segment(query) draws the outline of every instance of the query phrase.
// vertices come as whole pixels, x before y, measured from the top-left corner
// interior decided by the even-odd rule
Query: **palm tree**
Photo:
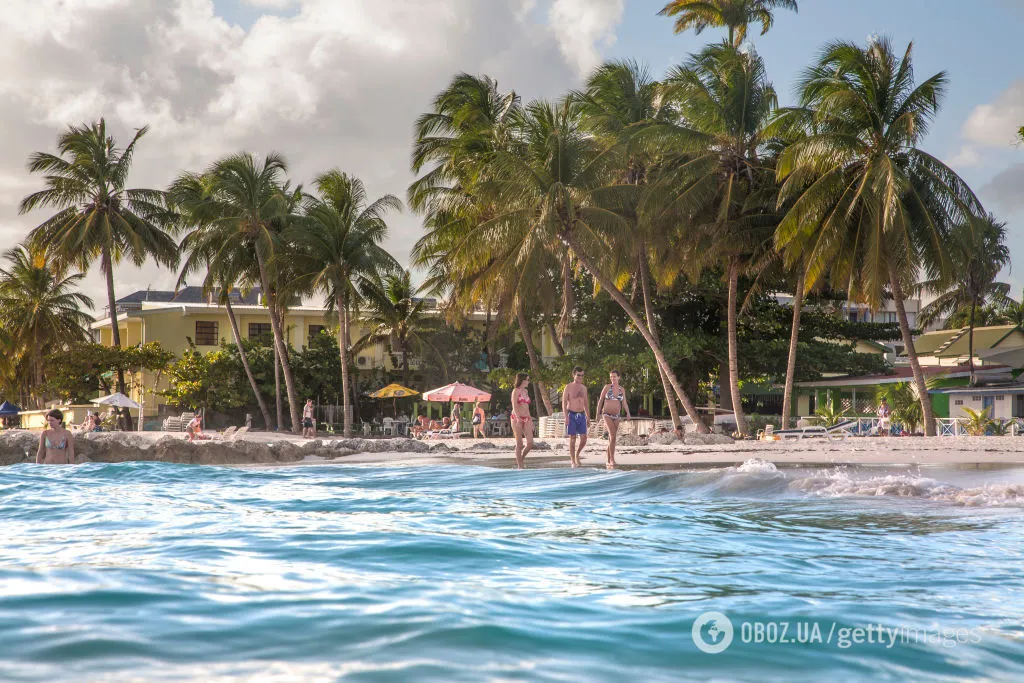
[[[950,227],[984,212],[970,188],[947,165],[916,147],[938,111],[947,78],[941,72],[916,85],[912,65],[912,45],[899,57],[887,39],[877,39],[862,48],[854,43],[837,42],[826,45],[817,63],[808,69],[800,82],[801,106],[813,112],[816,132],[790,144],[780,157],[777,172],[783,182],[778,205],[793,203],[778,227],[777,244],[782,248],[798,243],[808,259],[807,287],[812,287],[829,271],[835,283],[847,283],[847,291],[877,308],[887,289],[893,298],[924,416],[926,435],[935,434],[932,408],[904,306],[905,292],[916,279],[920,263],[933,279],[949,271],[944,246]]]
[[[27,361],[32,379],[32,392],[39,407],[43,404],[41,392],[44,378],[43,358],[46,353],[88,339],[86,330],[92,318],[81,309],[93,307],[92,299],[77,291],[84,274],[66,275],[48,264],[45,254],[33,253],[24,245],[5,252],[4,257],[10,264],[7,268],[0,268],[0,325],[15,355]]]
[[[387,342],[393,351],[401,354],[403,384],[408,385],[410,378],[410,366],[409,359],[411,353],[422,354],[428,347],[443,365],[443,358],[428,336],[439,328],[436,318],[428,313],[428,300],[416,296],[416,291],[411,282],[411,274],[408,270],[385,275],[379,285],[371,281],[364,281],[362,293],[370,308],[363,322],[370,326],[370,331],[356,342],[356,348],[362,348],[370,344]]]
[[[177,286],[181,286],[189,274],[200,270],[204,271],[204,291],[217,293],[219,303],[225,306],[234,343],[267,429],[273,424],[267,405],[251,367],[231,301],[231,295],[239,284],[259,280],[253,272],[253,256],[242,242],[232,239],[224,242],[225,233],[210,231],[211,217],[206,215],[211,185],[211,177],[185,173],[175,180],[168,192],[168,203],[177,213],[182,226],[191,229],[182,240],[179,248],[185,259],[180,271]]]
[[[948,237],[945,245],[951,267],[934,279],[921,283],[920,288],[937,297],[922,310],[920,324],[926,325],[951,315],[960,309],[968,309],[968,350],[971,386],[976,384],[973,350],[973,336],[978,308],[987,304],[1004,304],[1011,288],[1008,284],[996,281],[1001,270],[1010,262],[1009,250],[1005,243],[1006,225],[991,215],[972,219],[956,227]]]
[[[192,208],[198,218],[205,222],[208,243],[243,248],[252,260],[254,274],[259,283],[269,311],[275,349],[284,377],[293,432],[300,432],[300,410],[283,327],[283,313],[288,297],[281,295],[277,272],[281,268],[282,234],[293,217],[293,211],[299,191],[290,189],[285,178],[287,169],[284,159],[276,153],[268,154],[261,163],[252,154],[242,153],[226,157],[213,163],[205,173],[208,190],[201,204]]]
[[[108,136],[104,118],[95,124],[70,127],[58,137],[58,155],[38,151],[30,156],[28,168],[30,172],[44,174],[46,188],[24,197],[18,209],[22,215],[38,208],[53,207],[58,212],[30,232],[29,241],[34,248],[85,271],[98,259],[105,276],[113,347],[120,348],[121,343],[114,286],[114,267],[126,258],[139,267],[150,257],[159,264],[174,267],[177,257],[177,245],[170,235],[159,226],[168,219],[162,191],[147,189],[128,189],[126,185],[136,144],[147,133],[148,127],[139,128],[126,148],[120,150],[113,137]],[[125,392],[124,371],[118,368],[117,391]]]
[[[739,433],[747,433],[739,385],[737,324],[740,275],[757,264],[771,247],[775,183],[769,160],[764,156],[768,139],[767,127],[777,103],[775,92],[766,75],[763,60],[755,53],[717,43],[694,55],[685,66],[674,69],[666,78],[666,93],[680,110],[684,124],[665,125],[651,131],[678,150],[677,169],[664,173],[664,211],[686,217],[696,224],[691,239],[678,245],[687,251],[690,270],[718,263],[723,265],[728,285],[727,316],[728,358],[730,393]]]
[[[575,259],[628,315],[654,353],[656,360],[685,406],[686,395],[661,348],[648,326],[619,287],[606,264],[614,261],[611,245],[626,245],[633,223],[621,211],[637,188],[608,182],[616,168],[621,168],[621,149],[606,149],[581,124],[580,106],[572,97],[557,106],[542,102],[531,103],[526,109],[518,126],[519,143],[513,149],[496,151],[489,165],[487,180],[480,184],[479,191],[488,206],[494,207],[494,215],[476,226],[472,236],[483,245],[524,244],[535,250]]]
[[[761,35],[766,34],[773,24],[774,19],[773,10],[777,8],[799,11],[796,0],[671,0],[659,13],[659,15],[677,17],[675,24],[675,33],[681,33],[692,29],[698,34],[709,27],[727,27],[729,43],[738,48],[745,40],[749,24],[760,23],[762,27]]]
[[[384,216],[389,211],[401,211],[401,201],[389,193],[368,204],[365,188],[360,180],[334,169],[316,178],[318,197],[308,199],[305,210],[306,222],[290,238],[295,247],[300,281],[326,296],[328,308],[337,312],[340,318],[338,337],[341,365],[345,436],[351,435],[352,421],[349,357],[351,315],[360,302],[360,290],[378,287],[382,274],[400,271],[399,263],[379,245],[388,233]]]
[[[584,125],[595,133],[603,145],[621,149],[622,167],[614,170],[612,182],[637,188],[626,213],[635,224],[632,233],[622,246],[626,256],[620,266],[627,277],[634,277],[639,282],[646,322],[654,339],[660,343],[657,321],[653,312],[652,289],[655,284],[670,286],[680,271],[676,268],[664,268],[665,260],[660,258],[676,235],[655,221],[648,220],[650,214],[639,209],[645,204],[643,193],[648,189],[650,177],[656,173],[658,155],[636,142],[644,129],[667,119],[671,111],[661,96],[660,85],[651,78],[647,69],[632,61],[613,61],[600,66],[588,80],[585,90],[570,95],[580,103]],[[674,425],[680,425],[675,393],[666,374],[659,368],[665,398]],[[699,416],[688,396],[684,396],[683,405],[692,422],[699,425]],[[651,267],[660,271],[656,279]]]
[[[1024,291],[1019,301],[1007,296],[999,310],[1001,321],[1010,324],[1024,326]]]

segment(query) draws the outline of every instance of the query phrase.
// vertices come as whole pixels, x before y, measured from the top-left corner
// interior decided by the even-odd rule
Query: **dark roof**
[[[149,302],[199,304],[210,302],[210,294],[204,294],[202,287],[194,286],[186,286],[176,292],[165,290],[140,290],[118,299],[116,303],[120,306]],[[260,291],[258,287],[249,291],[244,297],[238,289],[232,289],[231,298],[232,303],[243,305],[260,305]],[[213,302],[216,302],[217,293],[213,291]]]

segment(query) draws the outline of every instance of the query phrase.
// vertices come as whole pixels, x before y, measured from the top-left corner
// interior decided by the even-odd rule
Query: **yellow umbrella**
[[[395,383],[393,383],[377,391],[370,394],[370,397],[379,399],[394,398],[401,398],[413,396],[419,394],[419,392]]]
[[[393,383],[377,391],[370,394],[370,397],[380,399],[394,399],[393,404],[394,414],[397,419],[397,398],[402,398],[414,396],[420,393],[396,383]]]

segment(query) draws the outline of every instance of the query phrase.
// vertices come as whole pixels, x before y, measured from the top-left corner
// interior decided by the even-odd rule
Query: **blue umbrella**
[[[0,405],[0,416],[16,415],[21,412],[21,409],[15,405],[9,402],[5,401]]]

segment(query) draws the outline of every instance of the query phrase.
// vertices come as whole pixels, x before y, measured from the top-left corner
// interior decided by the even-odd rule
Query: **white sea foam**
[[[738,472],[752,474],[772,474],[778,471],[776,466],[771,462],[761,458],[754,458],[746,461],[735,470]]]
[[[860,496],[885,496],[918,498],[967,507],[1024,507],[1024,484],[993,484],[981,487],[962,487],[913,474],[898,474],[859,478],[842,469],[802,478],[791,481],[788,488],[813,495],[841,497]]]

